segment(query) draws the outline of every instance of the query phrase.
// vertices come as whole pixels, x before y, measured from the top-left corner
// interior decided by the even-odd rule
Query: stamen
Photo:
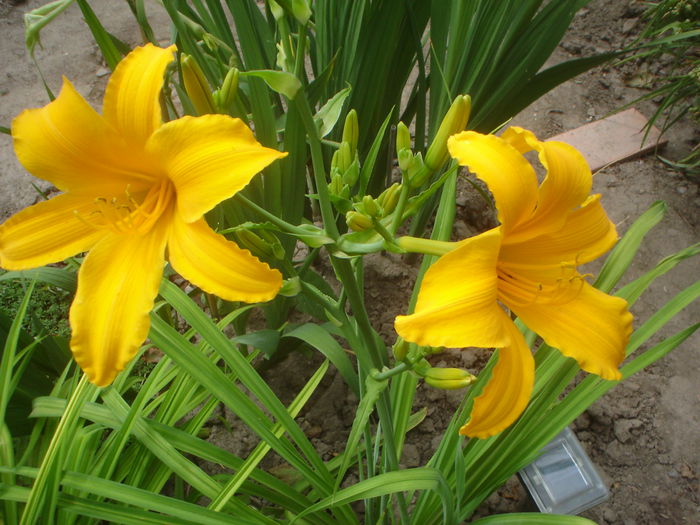
[[[567,303],[573,300],[580,294],[585,282],[584,276],[575,273],[567,277],[561,277],[550,283],[546,283],[533,281],[521,275],[509,273],[499,269],[498,274],[498,284],[499,298],[506,304],[517,306],[526,306],[538,303],[559,305]]]
[[[74,210],[75,217],[94,228],[101,229],[107,229],[115,233],[130,233],[145,234],[151,229],[171,203],[175,196],[174,188],[169,180],[163,178],[158,184],[151,187],[140,202],[138,197],[131,194],[129,185],[125,188],[123,196],[114,196],[110,198],[98,197],[94,199],[95,208],[86,215]]]

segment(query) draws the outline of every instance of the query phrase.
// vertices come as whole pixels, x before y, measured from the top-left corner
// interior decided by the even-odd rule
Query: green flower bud
[[[469,385],[474,381],[470,380],[461,380],[457,379],[453,380],[440,380],[427,377],[425,379],[426,383],[435,388],[446,390],[451,390],[464,388]]]
[[[301,292],[301,286],[299,277],[293,277],[283,281],[282,287],[280,288],[279,295],[286,297],[293,297],[297,295]]]
[[[359,126],[357,112],[353,109],[347,113],[343,130],[342,141],[347,142],[350,146],[351,153],[354,155],[357,149],[359,137]]]
[[[269,258],[276,256],[271,244],[264,240],[255,233],[250,230],[243,228],[239,228],[235,233],[238,243],[241,247],[247,249],[255,255],[259,255]]]
[[[196,111],[200,115],[216,113],[214,102],[209,84],[203,72],[195,60],[191,56],[181,53],[180,62],[183,83],[188,96],[192,102]]]
[[[278,22],[284,17],[284,11],[282,7],[274,0],[268,0],[268,5],[270,9],[271,14],[272,14],[274,19]]]
[[[371,195],[364,195],[361,204],[361,208],[364,212],[364,213],[370,217],[377,217],[381,216],[382,211],[379,205]]]
[[[458,95],[454,101],[444,118],[429,148],[425,157],[425,165],[432,171],[436,171],[442,167],[447,160],[449,155],[447,149],[447,139],[451,136],[464,130],[469,118],[471,107],[471,98],[467,95]]]
[[[346,141],[342,141],[339,148],[337,152],[338,154],[338,159],[337,166],[341,172],[345,172],[350,166],[355,156],[352,153],[350,143]]]
[[[343,187],[344,185],[342,179],[342,175],[337,171],[333,170],[331,177],[331,181],[328,186],[330,195],[334,195],[341,196],[343,192]]]
[[[450,368],[430,367],[425,373],[424,378],[426,383],[436,388],[445,389],[457,389],[466,387],[475,381],[476,377],[463,369],[455,368]]]
[[[397,361],[403,361],[407,354],[410,347],[410,344],[401,338],[399,337],[394,345],[393,344],[392,350],[394,357]]]
[[[343,174],[343,182],[349,187],[353,187],[359,178],[360,172],[360,168],[359,161],[355,153],[355,157],[352,162],[348,168]]]
[[[402,150],[411,150],[411,140],[410,133],[408,128],[403,122],[399,122],[396,129],[396,145],[397,157]]]
[[[382,192],[377,199],[377,201],[382,208],[384,217],[389,214],[394,210],[398,201],[401,190],[401,184],[397,183],[393,184]]]
[[[353,210],[346,213],[346,223],[352,230],[357,231],[362,231],[373,228],[372,220],[368,216],[361,213]]]
[[[217,92],[217,106],[225,114],[233,104],[238,94],[239,70],[234,67],[230,68],[225,77],[221,87]]]
[[[398,162],[400,170],[404,173],[408,171],[410,167],[413,162],[414,156],[411,150],[404,148],[397,153]]]

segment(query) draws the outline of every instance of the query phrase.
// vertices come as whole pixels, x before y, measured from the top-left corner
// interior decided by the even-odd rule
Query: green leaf
[[[249,345],[258,350],[262,351],[269,359],[277,350],[280,338],[280,333],[278,330],[268,329],[264,329],[254,332],[234,337],[232,341],[241,344]]]
[[[302,85],[300,81],[293,74],[281,71],[271,70],[252,70],[240,73],[240,77],[246,77],[250,76],[260,78],[274,91],[283,95],[290,100],[294,99]]]
[[[440,472],[429,467],[412,468],[380,474],[343,489],[311,506],[294,518],[290,524],[293,524],[307,515],[362,499],[368,499],[413,490],[429,490],[434,491],[441,497],[443,508],[443,522],[449,524],[454,523],[452,494],[444,478]]]
[[[677,264],[686,259],[700,254],[700,242],[665,258],[659,262],[656,267],[641,277],[626,285],[616,292],[617,295],[625,299],[632,305],[652,282],[658,277],[666,273],[676,266]]]
[[[122,50],[128,49],[128,46],[120,41],[105,29],[86,0],[77,0],[85,20],[89,27],[98,45],[109,68],[113,71],[122,58]]]
[[[597,277],[594,286],[604,292],[609,292],[624,274],[631,263],[645,236],[654,226],[660,222],[664,215],[667,207],[662,201],[657,201],[633,223],[623,237],[616,245],[607,258]]]
[[[319,137],[324,137],[330,133],[336,124],[340,116],[345,101],[351,92],[351,88],[347,87],[337,93],[322,106],[313,118],[321,121],[319,132]]]
[[[28,270],[12,271],[0,274],[0,281],[15,279],[23,279],[34,280],[52,285],[63,289],[74,294],[77,284],[77,277],[76,273],[65,268],[45,267],[33,269]]]
[[[343,461],[339,469],[336,480],[336,488],[340,486],[352,459],[355,455],[360,439],[365,430],[376,403],[382,393],[388,385],[388,380],[376,381],[371,374],[365,378],[365,390],[358,406],[344,453]]]
[[[330,360],[337,369],[347,384],[359,399],[359,380],[352,364],[345,351],[329,332],[319,325],[312,323],[306,323],[284,334],[283,337],[291,337],[299,339],[314,347]]]

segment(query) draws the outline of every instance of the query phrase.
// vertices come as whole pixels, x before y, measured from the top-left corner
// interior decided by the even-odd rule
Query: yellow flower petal
[[[579,207],[589,195],[592,184],[592,176],[585,158],[573,147],[565,143],[555,141],[541,142],[529,131],[518,128],[510,128],[503,134],[516,144],[520,150],[524,149],[523,143],[538,152],[540,161],[548,173],[539,189],[538,195],[537,208],[531,217],[518,226],[517,232],[513,232],[510,241],[514,242],[557,231],[562,227],[567,218],[568,213]]]
[[[173,53],[176,47],[160,48],[149,43],[132,51],[119,63],[111,77],[107,86],[104,99],[103,116],[133,145],[144,145],[149,136],[161,125],[161,114],[159,98],[164,81],[164,72],[169,63],[174,60]]]
[[[13,120],[12,133],[16,155],[24,167],[34,175],[50,182],[63,191],[72,191],[95,195],[107,196],[122,193],[127,185],[134,191],[141,189],[153,179],[144,165],[143,155],[139,155],[128,148],[123,140],[109,124],[89,106],[68,80],[64,78],[61,92],[55,100],[43,108],[26,110]]]
[[[483,439],[499,433],[513,423],[520,415],[527,405],[533,388],[535,367],[532,355],[522,335],[511,321],[509,329],[511,340],[510,344],[500,349],[498,355],[498,360],[492,372],[492,376],[481,394],[475,399],[468,423],[461,427],[459,433],[468,436]]]
[[[90,249],[106,232],[92,227],[77,217],[76,213],[87,218],[94,207],[92,200],[69,194],[61,194],[51,199],[26,208],[13,216],[0,226],[0,267],[10,270],[19,270],[41,266],[61,261],[76,254]]]
[[[168,242],[169,260],[177,272],[197,286],[208,292],[230,301],[260,302],[272,299],[280,289],[282,281],[281,273],[255,258],[249,251],[240,248],[234,243],[217,234],[209,227],[204,219],[191,223],[186,223],[176,214],[172,226],[170,238]]]
[[[222,115],[207,115],[200,117],[186,117],[167,123],[157,130],[148,142],[148,150],[161,158],[168,174],[175,185],[178,195],[178,210],[186,222],[193,222],[222,201],[230,197],[247,185],[255,175],[275,160],[287,154],[261,146],[255,139],[251,131],[241,120]]]
[[[503,227],[504,235],[508,235],[519,223],[527,219],[535,209],[537,201],[537,179],[533,168],[517,150],[501,138],[491,135],[484,135],[473,132],[463,132],[451,137],[448,141],[448,148],[452,157],[456,158],[460,165],[467,166],[469,170],[486,183],[494,198],[498,213],[498,217]]]
[[[91,381],[98,386],[108,386],[134,355],[147,336],[150,325],[149,314],[158,291],[164,264],[164,254],[169,221],[161,220],[147,235],[125,234],[108,234],[90,251],[79,271],[77,292],[70,311],[70,321],[72,333],[71,346],[75,359]]]
[[[527,305],[509,305],[527,326],[543,337],[546,343],[560,350],[562,354],[575,359],[583,370],[600,376],[609,380],[619,380],[621,376],[618,368],[625,356],[625,350],[632,328],[632,317],[627,308],[627,303],[621,298],[610,296],[594,288],[586,282],[580,282],[581,290],[574,299],[556,308],[536,303]]]
[[[407,316],[396,316],[395,327],[398,334],[408,341],[427,346],[465,347],[470,346],[488,347],[505,345],[508,341],[507,326],[512,323],[497,302],[497,280],[496,263],[501,237],[500,228],[496,228],[461,242],[459,247],[443,256],[429,268],[423,279],[414,313]]]
[[[501,247],[499,262],[502,268],[515,272],[526,272],[531,279],[544,281],[561,277],[563,268],[571,268],[592,261],[612,248],[618,239],[615,226],[609,219],[600,202],[600,195],[593,195],[582,207],[567,215],[566,220],[560,230],[550,234],[536,237],[523,242],[512,242],[510,238],[505,238]]]

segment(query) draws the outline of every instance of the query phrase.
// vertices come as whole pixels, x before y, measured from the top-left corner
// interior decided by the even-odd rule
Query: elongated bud
[[[402,361],[406,358],[410,345],[408,342],[399,337],[394,345],[393,344],[392,350],[394,357],[397,361]]]
[[[335,172],[331,177],[331,181],[328,186],[330,195],[341,196],[343,188],[342,176],[339,172]]]
[[[225,77],[221,87],[216,93],[217,97],[216,98],[217,106],[221,109],[223,113],[226,113],[233,104],[238,94],[239,70],[234,67],[230,68]]]
[[[299,277],[296,276],[291,278],[284,280],[282,286],[279,291],[279,295],[286,297],[293,297],[297,295],[301,292],[301,286]]]
[[[381,216],[381,208],[379,205],[371,195],[364,195],[361,204],[361,208],[364,213],[370,217],[377,217]]]
[[[344,124],[342,139],[343,142],[347,142],[349,144],[351,153],[354,155],[357,149],[359,137],[359,126],[357,113],[353,108],[347,115]]]
[[[274,0],[268,0],[268,4],[271,13],[276,21],[279,22],[284,16],[284,11],[282,7]]]
[[[397,156],[399,156],[402,150],[411,150],[411,140],[410,133],[408,128],[403,122],[399,122],[396,129],[396,146]]]
[[[353,210],[346,213],[346,223],[352,230],[357,231],[363,231],[369,229],[373,227],[372,220],[368,216]]]
[[[359,178],[360,173],[360,169],[359,160],[357,154],[355,154],[353,161],[343,174],[343,183],[350,187],[354,186]]]
[[[402,173],[407,173],[409,170],[414,160],[414,156],[411,150],[404,148],[398,152],[397,156],[399,167]]]
[[[466,387],[475,381],[477,378],[465,370],[457,368],[452,368],[430,367],[425,373],[424,379],[426,383],[436,388],[445,389],[457,389]]]
[[[475,377],[467,371],[460,368],[438,367],[430,367],[425,373],[425,378],[429,377],[436,380],[458,380],[469,379],[473,381]]]
[[[389,214],[394,210],[398,201],[401,190],[401,184],[395,183],[388,188],[383,191],[376,200],[382,208],[384,217]]]
[[[235,231],[236,237],[240,246],[250,251],[254,254],[270,258],[271,257],[276,257],[274,251],[271,245],[256,234],[250,230],[242,228]]]
[[[447,160],[449,155],[447,149],[447,139],[451,136],[464,130],[469,118],[471,107],[471,98],[467,95],[459,95],[455,99],[443,120],[429,148],[425,157],[425,164],[431,171],[436,171],[442,167]]]
[[[466,379],[462,380],[458,379],[452,380],[442,380],[426,377],[425,380],[426,383],[435,388],[446,390],[451,390],[464,388],[470,385],[473,381],[473,379]]]
[[[195,60],[190,56],[185,54],[181,54],[180,62],[184,86],[188,96],[192,102],[196,111],[200,115],[216,113],[216,111],[210,87],[203,72]]]
[[[408,178],[411,187],[416,188],[420,187],[432,173],[424,161],[421,152],[417,152],[413,157],[406,171]]]
[[[353,155],[351,149],[350,143],[346,141],[342,141],[337,152],[338,154],[338,160],[337,165],[341,172],[345,172],[350,166],[353,160]]]
[[[291,0],[291,4],[292,10],[293,15],[300,24],[305,25],[308,21],[311,16],[312,12],[310,7],[309,0]]]

